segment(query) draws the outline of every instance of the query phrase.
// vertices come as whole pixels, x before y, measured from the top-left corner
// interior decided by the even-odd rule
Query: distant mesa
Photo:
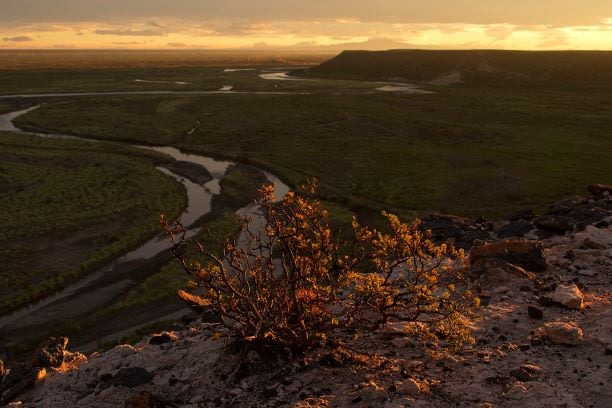
[[[509,51],[487,50],[390,50],[388,51],[345,51],[336,57],[299,74],[322,78],[337,78],[384,81],[400,81],[445,86],[464,83],[488,85],[511,84],[525,86],[538,86],[612,88],[612,51]]]

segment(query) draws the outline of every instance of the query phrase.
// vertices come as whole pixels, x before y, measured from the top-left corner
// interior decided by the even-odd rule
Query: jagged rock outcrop
[[[64,337],[58,338],[51,338],[40,346],[36,351],[33,358],[30,362],[20,364],[10,370],[7,375],[0,375],[0,404],[6,404],[33,386],[36,382],[41,380],[46,377],[48,371],[59,369],[65,361],[66,348],[68,343],[68,339]],[[5,371],[2,366],[0,371]]]
[[[439,242],[451,241],[459,248],[470,249],[475,242],[482,241],[492,241],[502,239],[537,239],[563,235],[569,232],[579,232],[589,228],[594,228],[594,224],[598,223],[604,227],[612,223],[612,195],[607,190],[611,186],[597,185],[588,187],[594,197],[580,198],[559,201],[551,205],[543,214],[535,215],[532,210],[527,208],[518,210],[508,214],[495,223],[482,219],[475,220],[463,217],[434,213],[422,218],[421,230],[431,230],[433,239]]]
[[[57,338],[51,338],[41,345],[37,350],[31,363],[31,367],[52,368],[56,369],[61,367],[64,362],[66,349],[69,341],[67,337],[61,337]]]
[[[484,219],[476,220],[472,220],[467,218],[444,214],[437,213],[433,213],[422,218],[420,228],[425,231],[431,231],[433,239],[437,241],[446,241],[451,240],[459,248],[469,249],[475,240],[485,240],[493,238],[490,232],[493,225]]]

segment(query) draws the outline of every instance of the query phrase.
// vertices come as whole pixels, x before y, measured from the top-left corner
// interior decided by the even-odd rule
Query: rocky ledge
[[[597,226],[601,222],[605,227],[605,220],[612,215],[612,186],[597,184],[587,187],[592,197],[563,200],[553,204],[541,215],[537,215],[529,208],[521,209],[505,215],[502,219],[495,222],[481,218],[476,220],[452,215],[434,213],[422,218],[422,229],[432,231],[433,237],[440,241],[452,240],[458,248],[470,249],[475,240],[496,240],[512,238],[523,238],[534,240],[549,238],[570,232],[581,231],[590,226]]]
[[[554,204],[545,216],[555,218],[554,223],[524,211],[491,227],[480,228],[458,219],[464,226],[454,230],[457,239],[472,233],[480,236],[470,241],[471,277],[483,300],[479,318],[473,322],[476,342],[451,357],[435,360],[424,356],[400,328],[390,325],[374,332],[346,334],[348,347],[323,347],[294,358],[272,350],[254,349],[241,356],[233,347],[227,332],[217,324],[199,320],[180,330],[153,335],[134,346],[122,345],[104,353],[83,356],[65,351],[66,339],[56,339],[41,347],[30,364],[12,368],[8,374],[0,363],[0,396],[14,407],[369,407],[443,407],[466,406],[489,407],[607,407],[612,399],[612,222],[610,190],[595,191],[593,197]],[[520,221],[530,224],[519,237],[499,238],[506,226]],[[564,228],[550,226],[562,221]]]

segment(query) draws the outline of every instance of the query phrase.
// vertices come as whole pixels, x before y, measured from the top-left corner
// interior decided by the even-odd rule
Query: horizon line
[[[381,52],[388,51],[453,51],[457,52],[462,51],[494,51],[517,52],[612,52],[612,49],[599,49],[595,48],[591,49],[519,49],[497,48],[407,48],[369,49],[351,48],[330,50],[332,49],[301,48],[295,49],[290,46],[287,48],[282,47],[274,48],[184,48],[180,49],[172,48],[4,48],[0,47],[0,51],[55,51],[59,52],[72,51],[72,52],[85,51],[162,51],[185,52],[196,51],[200,52],[205,51],[212,52],[219,51],[262,52],[285,51],[306,52],[335,53],[345,51]]]

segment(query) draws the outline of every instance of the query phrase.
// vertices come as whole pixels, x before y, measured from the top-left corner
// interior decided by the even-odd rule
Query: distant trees
[[[445,244],[438,245],[431,241],[429,234],[418,231],[418,221],[409,224],[403,223],[394,215],[385,213],[388,223],[387,232],[365,227],[353,220],[351,240],[342,240],[330,228],[327,212],[315,197],[315,183],[302,187],[299,194],[291,192],[280,203],[275,203],[273,186],[262,187],[256,201],[264,215],[265,223],[257,229],[246,219],[241,219],[241,232],[236,238],[225,243],[222,255],[212,253],[199,243],[186,238],[186,231],[180,223],[170,224],[162,215],[162,226],[173,243],[173,253],[201,291],[195,298],[198,303],[216,312],[230,329],[243,339],[255,341],[270,341],[297,351],[305,349],[317,341],[330,336],[339,328],[375,328],[390,322],[406,322],[406,333],[411,334],[431,351],[453,350],[470,339],[466,317],[477,305],[477,299],[468,289],[463,278],[463,253]]]

